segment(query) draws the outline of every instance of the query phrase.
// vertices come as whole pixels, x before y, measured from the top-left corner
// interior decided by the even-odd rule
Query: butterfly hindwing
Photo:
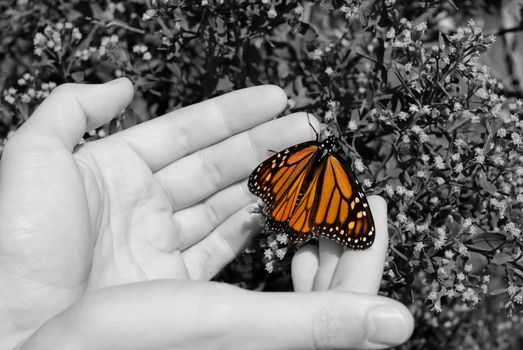
[[[373,243],[375,234],[372,214],[365,196],[359,183],[346,163],[335,154],[331,154],[327,157],[315,200],[317,204],[311,219],[312,230],[315,235],[335,240],[352,249],[366,249]]]

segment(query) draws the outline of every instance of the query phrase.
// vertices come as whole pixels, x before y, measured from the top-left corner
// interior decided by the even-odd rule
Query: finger
[[[34,273],[43,269],[53,271],[55,276],[71,276],[71,260],[78,264],[78,271],[87,271],[92,261],[92,253],[87,247],[94,245],[88,205],[85,201],[85,185],[71,151],[87,130],[94,128],[107,122],[130,102],[133,92],[132,84],[126,79],[119,79],[109,83],[92,85],[64,84],[54,90],[27,121],[13,136],[7,144],[2,155],[0,171],[0,217],[10,218],[2,223],[2,231],[16,233],[11,235],[3,235],[0,245],[3,254],[8,251],[12,256],[19,256],[16,267],[11,266],[12,271],[30,271]],[[45,234],[38,234],[52,229],[54,238],[50,240]],[[68,300],[64,297],[62,302],[68,304]],[[42,265],[38,264],[42,261],[46,262]],[[76,297],[76,292],[70,294]]]
[[[306,114],[300,113],[270,121],[247,131],[234,136],[217,144],[194,153],[175,162],[169,166],[159,171],[155,175],[169,194],[174,211],[194,205],[220,190],[247,177],[258,164],[270,155],[270,150],[280,150],[294,144],[313,139],[315,134],[309,123],[309,119]]]
[[[329,289],[333,276],[339,261],[339,259],[343,251],[343,248],[338,242],[323,238],[319,238],[319,266],[314,282],[313,290],[324,290]]]
[[[259,216],[252,213],[253,205],[248,205],[231,216],[202,240],[184,251],[182,254],[187,266],[189,273],[190,279],[208,280],[212,278],[226,265],[230,262],[245,248],[247,244],[260,230],[259,221]]]
[[[376,230],[376,235],[374,243],[370,248],[360,251],[348,250],[340,257],[338,265],[334,275],[331,287],[338,288],[353,292],[376,294],[378,292],[383,272],[385,260],[387,255],[388,243],[387,210],[387,205],[384,199],[378,196],[369,196],[368,201],[372,214]]]
[[[216,143],[233,135],[249,129],[273,118],[281,112],[286,104],[287,98],[284,91],[278,87],[270,85],[265,85],[235,91],[194,105],[183,108],[128,129],[112,136],[113,139],[125,140],[142,158],[154,172],[162,168],[176,160],[196,151]]]
[[[26,148],[50,147],[59,146],[71,151],[77,145],[84,133],[108,122],[120,111],[130,103],[134,92],[132,84],[127,78],[120,78],[104,84],[66,84],[58,86],[38,108],[22,127],[15,133],[10,143]]]
[[[254,201],[253,195],[248,192],[247,185],[245,181],[231,185],[223,190],[218,192],[204,201],[191,207],[177,211],[173,215],[173,221],[178,238],[177,249],[184,250],[188,248],[201,240],[205,237],[228,218],[243,207]]]
[[[383,297],[332,291],[312,293],[265,293],[248,291],[225,284],[193,281],[157,280],[102,289],[89,294],[82,300],[48,322],[22,346],[23,350],[48,348],[61,349],[77,348],[104,349],[158,349],[162,348],[191,349],[215,349],[217,345],[225,349],[349,349],[382,349],[401,344],[410,337],[413,327],[413,318],[404,306],[393,300]]]
[[[291,270],[294,292],[308,292],[312,291],[315,278],[319,264],[319,260],[318,247],[311,245],[306,245],[298,250],[294,255],[292,259]]]

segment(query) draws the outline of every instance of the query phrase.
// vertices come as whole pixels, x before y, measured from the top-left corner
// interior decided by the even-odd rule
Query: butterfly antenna
[[[316,135],[316,141],[319,141],[320,135],[320,134],[314,127],[311,122],[310,117],[308,112],[306,112],[307,117],[309,125]]]

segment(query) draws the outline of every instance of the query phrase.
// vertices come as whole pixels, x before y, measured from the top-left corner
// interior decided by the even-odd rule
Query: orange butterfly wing
[[[365,196],[358,182],[345,162],[332,154],[326,158],[323,175],[319,180],[315,210],[311,218],[311,224],[314,234],[335,240],[352,249],[366,249],[372,245],[375,235],[375,229],[371,211]]]
[[[288,223],[291,236],[294,241],[305,241],[309,239],[311,235],[316,235],[313,231],[313,224],[312,220],[314,213],[317,198],[318,186],[320,182],[321,174],[323,173],[324,165],[324,164],[316,168],[311,180],[307,184],[307,188],[298,205],[292,214]]]
[[[366,249],[373,243],[375,234],[374,222],[368,203],[358,182],[344,160],[332,152],[332,139],[319,144],[315,142],[308,142],[294,146],[276,154],[258,166],[249,179],[249,189],[267,204],[274,226],[288,232],[294,241],[306,241],[312,236],[325,237],[336,241],[352,249]],[[322,156],[318,150],[327,150]]]
[[[260,164],[249,177],[248,186],[251,192],[261,198],[268,207],[271,212],[272,219],[279,223],[284,223],[288,221],[294,210],[299,199],[301,190],[309,173],[313,167],[317,154],[318,147],[316,143],[312,141],[296,145],[277,153]]]

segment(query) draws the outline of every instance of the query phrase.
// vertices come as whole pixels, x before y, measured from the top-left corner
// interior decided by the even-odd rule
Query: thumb
[[[120,78],[104,84],[64,84],[57,87],[50,95],[36,110],[23,126],[18,130],[10,141],[10,145],[18,142],[29,147],[50,146],[63,146],[70,151],[79,141],[85,132],[91,130],[108,122],[121,110],[129,104],[133,95],[133,85],[127,78]]]
[[[188,349],[353,349],[381,349],[400,344],[408,339],[413,329],[412,317],[404,306],[390,299],[376,296],[336,291],[305,293],[265,293],[248,291],[225,284],[207,282],[164,280],[144,282],[102,289],[94,292],[47,323],[21,347],[25,350],[46,348],[63,349],[67,348],[126,349],[156,349],[165,348]]]

